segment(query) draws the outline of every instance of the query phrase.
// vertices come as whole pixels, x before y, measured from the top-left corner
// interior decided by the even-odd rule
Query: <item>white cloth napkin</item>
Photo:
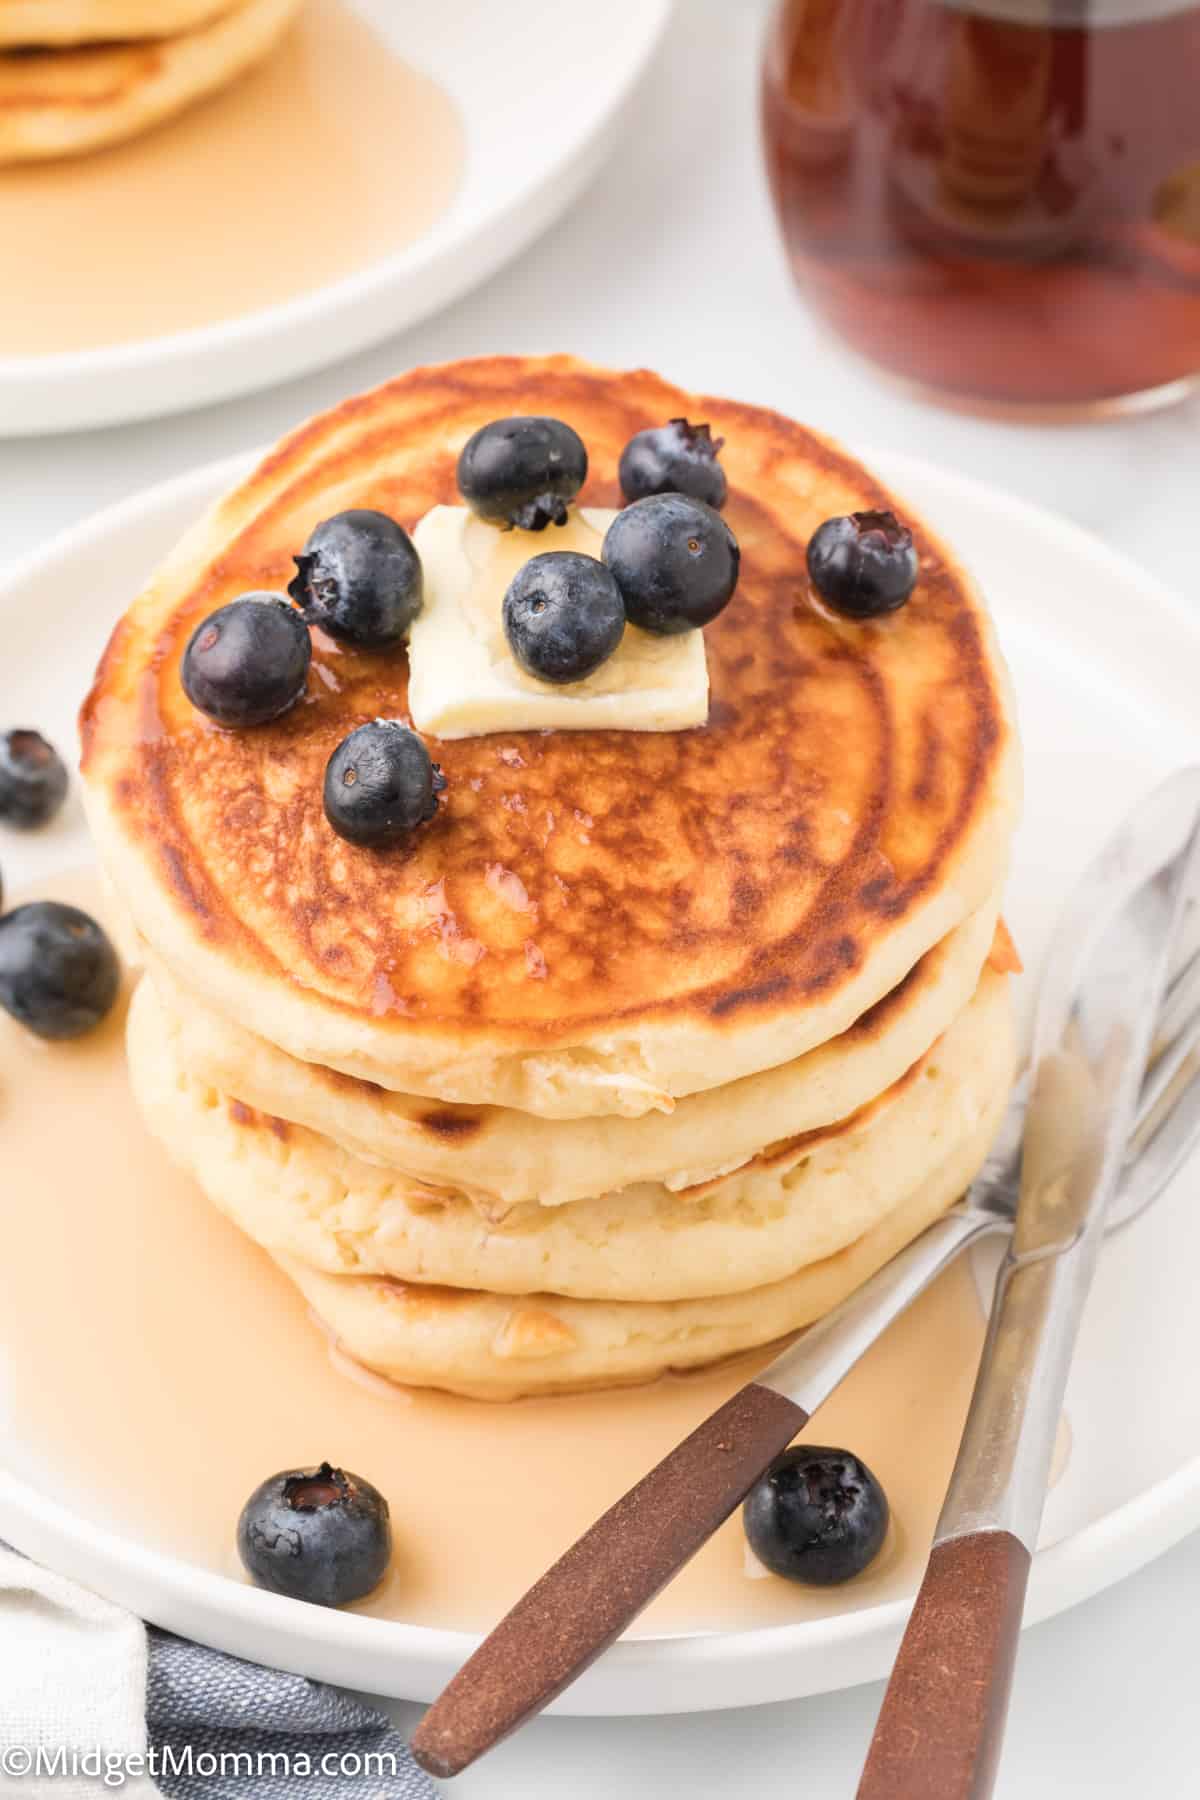
[[[127,1800],[166,1796],[171,1800],[435,1800],[434,1791],[387,1718],[329,1686],[241,1661],[146,1626],[137,1618],[0,1545],[0,1800],[95,1800],[100,1794],[119,1793]]]
[[[0,1768],[0,1796],[18,1795],[27,1800],[94,1800],[103,1783],[89,1775],[56,1774],[53,1758],[101,1751],[131,1761],[148,1749],[146,1702],[148,1651],[145,1627],[131,1615],[74,1584],[0,1546],[0,1762],[9,1761],[8,1769]],[[154,1784],[135,1775],[120,1790],[128,1797],[155,1794]],[[31,1759],[27,1772],[20,1767],[26,1753]]]

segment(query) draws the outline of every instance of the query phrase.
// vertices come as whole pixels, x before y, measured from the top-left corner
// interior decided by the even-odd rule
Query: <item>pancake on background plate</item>
[[[0,0],[0,48],[89,45],[174,36],[193,30],[226,12],[234,10],[240,0]]]
[[[1011,945],[997,915],[1019,801],[1020,759],[1006,673],[981,596],[947,550],[845,452],[771,411],[682,392],[644,370],[621,375],[558,357],[484,359],[415,371],[296,430],[185,537],[116,628],[80,717],[88,810],[103,861],[144,949],[148,985],[130,1012],[130,1070],[149,1125],[219,1207],[273,1254],[348,1353],[389,1378],[493,1398],[640,1380],[768,1342],[819,1317],[963,1192],[986,1154],[1012,1082]],[[702,632],[709,694],[705,720],[694,633],[679,660],[701,709],[689,728],[495,729],[495,691],[478,734],[427,740],[447,783],[432,817],[392,850],[358,848],[333,831],[321,804],[325,764],[348,732],[373,719],[410,719],[407,653],[364,649],[316,631],[306,691],[283,717],[248,730],[217,727],[183,693],[179,661],[198,623],[239,594],[286,589],[313,527],[349,507],[389,514],[429,545],[418,658],[445,640],[425,627],[456,605],[493,660],[510,654],[469,582],[458,599],[456,463],[465,442],[487,421],[535,413],[567,422],[591,459],[580,511],[621,505],[616,463],[634,433],[672,419],[706,420],[718,438],[742,569],[732,601]],[[805,568],[809,538],[828,517],[894,510],[912,529],[920,562],[911,598],[887,617],[851,621],[816,601]],[[506,535],[474,522],[511,566],[555,546],[555,529]],[[455,731],[473,719],[467,661],[452,666]],[[603,717],[623,718],[615,665]],[[569,684],[555,701],[555,719],[573,720]]]
[[[203,9],[199,22],[175,36],[157,35],[126,42],[88,43],[77,47],[15,50],[0,49],[0,165],[81,154],[131,138],[231,83],[271,52],[303,0],[236,0],[231,7]],[[4,40],[4,5],[0,0],[0,45]]]

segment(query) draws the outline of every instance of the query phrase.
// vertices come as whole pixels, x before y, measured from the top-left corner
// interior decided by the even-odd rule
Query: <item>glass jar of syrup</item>
[[[797,281],[844,340],[879,366],[944,400],[985,410],[1078,413],[1166,402],[1200,380],[1200,0],[782,0],[769,34],[763,84],[763,118],[769,178]]]

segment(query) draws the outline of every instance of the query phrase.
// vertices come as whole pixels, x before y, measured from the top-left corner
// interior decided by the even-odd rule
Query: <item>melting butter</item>
[[[613,656],[586,679],[561,687],[541,682],[521,669],[509,651],[502,624],[503,597],[523,563],[546,551],[571,551],[599,558],[605,530],[616,515],[608,509],[577,509],[565,525],[537,533],[498,530],[462,507],[437,506],[424,516],[413,535],[424,569],[425,605],[411,632],[409,704],[415,728],[445,740],[512,730],[558,729],[677,730],[705,723],[708,711],[708,676],[703,634],[699,630],[668,638],[628,626]]]

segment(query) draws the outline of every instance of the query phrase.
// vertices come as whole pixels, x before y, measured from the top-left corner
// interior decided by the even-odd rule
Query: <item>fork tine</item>
[[[1106,1226],[1109,1231],[1119,1229],[1141,1214],[1156,1199],[1200,1141],[1200,1058],[1194,1049],[1182,1059],[1172,1080],[1139,1124],[1131,1143],[1131,1153]]]
[[[1136,1146],[1140,1134],[1170,1090],[1179,1074],[1200,1045],[1200,956],[1198,956],[1195,977],[1188,982],[1186,992],[1179,988],[1164,1010],[1157,1035],[1156,1053],[1143,1080],[1131,1144]]]
[[[1171,946],[1169,975],[1155,1028],[1151,1055],[1143,1080],[1134,1127],[1126,1157],[1127,1164],[1137,1153],[1146,1127],[1200,1041],[1200,897],[1190,892],[1183,901]],[[1189,870],[1190,884],[1194,889],[1200,879],[1200,855]]]
[[[1178,950],[1164,999],[1156,1034],[1159,1040],[1168,1040],[1176,1036],[1186,1016],[1193,1011],[1200,996],[1200,945]]]

